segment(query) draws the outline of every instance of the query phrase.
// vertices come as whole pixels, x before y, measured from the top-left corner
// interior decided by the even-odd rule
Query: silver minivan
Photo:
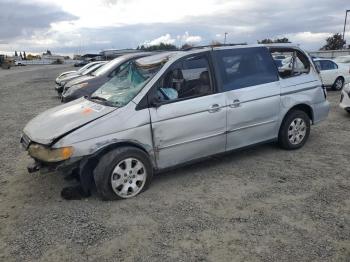
[[[329,104],[318,73],[309,56],[297,47],[278,45],[248,45],[196,48],[186,51],[165,52],[131,61],[112,78],[91,95],[48,110],[31,120],[24,128],[21,142],[35,162],[27,169],[31,172],[41,169],[61,170],[65,172],[76,172],[79,176],[82,187],[86,193],[95,185],[100,196],[105,200],[130,198],[145,190],[150,183],[154,172],[204,158],[209,156],[268,141],[277,141],[284,149],[297,149],[303,146],[308,139],[311,124],[316,124],[327,117],[329,110]],[[273,58],[282,55],[288,58],[285,63],[277,63]]]

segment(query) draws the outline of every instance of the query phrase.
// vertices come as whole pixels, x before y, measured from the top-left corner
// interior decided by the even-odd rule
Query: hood
[[[75,72],[71,72],[64,74],[61,75],[57,77],[57,79],[61,80],[65,80],[64,79],[69,77],[78,75],[79,74],[76,70]]]
[[[62,77],[67,75],[70,74],[78,72],[76,70],[74,71],[67,71],[62,73],[57,77]]]
[[[85,99],[85,97],[71,102],[55,107],[42,113],[30,121],[25,127],[23,131],[25,135],[26,135],[33,141],[40,144],[48,145],[55,141],[58,138],[80,127],[117,109],[117,108],[101,105]]]
[[[70,87],[74,85],[89,81],[90,80],[94,78],[94,76],[90,75],[84,75],[86,76],[82,76],[74,79],[70,81],[65,85],[68,87]]]
[[[68,75],[61,77],[63,78],[58,79],[62,82],[67,82],[71,80],[82,76],[81,74],[77,73],[72,73],[70,74],[66,74]]]

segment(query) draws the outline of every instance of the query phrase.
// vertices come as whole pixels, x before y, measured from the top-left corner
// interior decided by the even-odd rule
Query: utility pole
[[[224,44],[226,44],[226,41],[228,33],[226,31],[224,34]],[[349,9],[349,11],[350,11],[350,10]]]
[[[343,37],[343,41],[345,41],[345,33],[346,29],[347,17],[348,12],[350,12],[350,10],[346,10],[345,21],[344,22]]]

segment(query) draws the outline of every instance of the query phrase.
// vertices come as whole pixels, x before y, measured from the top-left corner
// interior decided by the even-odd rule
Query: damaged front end
[[[27,166],[28,173],[36,172],[40,170],[45,172],[56,171],[61,171],[70,172],[74,169],[78,167],[80,162],[81,158],[71,158],[74,152],[74,148],[72,147],[53,148],[49,145],[44,145],[33,142],[26,134],[23,134],[20,141],[25,150],[27,151],[29,156],[33,159],[33,162]]]

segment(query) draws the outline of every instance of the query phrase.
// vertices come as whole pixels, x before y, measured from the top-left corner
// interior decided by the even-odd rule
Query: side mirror
[[[150,101],[150,106],[156,108],[160,107],[161,106],[161,102],[159,98],[157,97],[153,97]]]

